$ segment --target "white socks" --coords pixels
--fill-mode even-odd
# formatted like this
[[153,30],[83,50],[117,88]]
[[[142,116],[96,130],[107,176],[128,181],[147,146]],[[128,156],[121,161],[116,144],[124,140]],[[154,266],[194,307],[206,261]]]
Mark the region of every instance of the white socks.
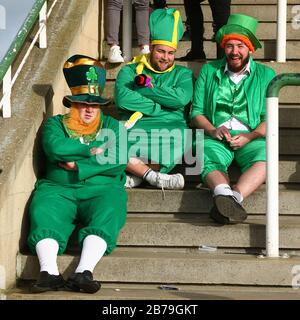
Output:
[[[94,235],[88,235],[83,242],[83,246],[80,261],[78,266],[74,272],[80,273],[86,270],[93,272],[96,265],[104,254],[107,248],[107,243],[103,239],[98,236]],[[59,248],[58,242],[55,239],[47,238],[40,241],[36,244],[36,252],[39,260],[40,266],[40,271],[46,271],[52,275],[59,275],[59,272],[57,264],[57,256]]]
[[84,239],[83,244],[83,246],[80,261],[78,267],[76,268],[75,273],[82,273],[83,271],[88,270],[93,273],[93,271],[96,265],[100,260],[103,256],[107,248],[107,243],[101,237],[94,235],[89,235]]
[[54,275],[59,275],[59,272],[57,264],[57,256],[59,248],[58,242],[56,240],[49,238],[47,238],[40,241],[36,244],[36,252],[39,260],[40,266],[40,271],[47,271],[49,274]]
[[233,192],[233,196],[236,198],[237,202],[241,204],[243,200],[243,196],[238,192],[234,190],[231,192]]
[[148,183],[152,185],[156,185],[158,172],[155,171],[151,169],[148,169],[143,176],[143,179],[147,181]]
[[213,192],[214,194],[214,196],[221,195],[229,195],[234,197],[235,199],[236,197],[237,202],[240,203],[244,200],[243,199],[242,195],[238,192],[234,190],[232,190],[230,186],[227,184],[220,184],[216,186]]

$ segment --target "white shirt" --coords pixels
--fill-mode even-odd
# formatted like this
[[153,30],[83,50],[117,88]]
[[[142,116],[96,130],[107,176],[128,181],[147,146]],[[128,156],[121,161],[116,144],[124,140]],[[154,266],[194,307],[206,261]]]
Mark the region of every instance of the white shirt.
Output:
[[[250,74],[250,59],[244,69],[236,73],[229,70],[227,62],[225,66],[224,72],[228,74],[230,79],[236,84],[237,84],[248,74]],[[232,118],[223,123],[219,125],[219,127],[224,126],[228,129],[231,130],[241,130],[250,131],[248,126],[243,123],[234,117],[232,117]]]

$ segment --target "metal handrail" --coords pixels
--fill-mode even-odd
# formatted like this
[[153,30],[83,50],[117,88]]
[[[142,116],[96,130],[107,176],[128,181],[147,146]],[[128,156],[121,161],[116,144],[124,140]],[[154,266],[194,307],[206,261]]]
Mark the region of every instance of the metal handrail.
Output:
[[267,98],[267,134],[266,138],[267,152],[267,179],[266,183],[267,189],[267,203],[266,226],[266,253],[267,257],[279,257],[279,120],[279,98],[278,98],[280,89],[285,86],[300,86],[300,73],[286,73],[277,75],[270,83],[268,87],[266,96]]
[[287,0],[278,0],[277,9],[277,34],[276,55],[276,61],[279,62],[286,62],[286,39],[287,19]]
[[[10,100],[12,87],[16,80],[31,51],[39,37],[39,48],[47,48],[46,25],[46,20],[50,15],[57,1],[55,0],[47,14],[47,0],[36,0],[34,5],[19,31],[17,35],[6,54],[0,63],[0,83],[3,82],[3,96],[0,102],[0,110],[2,107],[2,113],[4,118],[7,118],[11,116],[11,105]],[[22,48],[25,41],[32,29],[37,20],[39,16],[39,29],[36,35],[26,53],[13,78],[11,78],[11,67],[17,56]]]

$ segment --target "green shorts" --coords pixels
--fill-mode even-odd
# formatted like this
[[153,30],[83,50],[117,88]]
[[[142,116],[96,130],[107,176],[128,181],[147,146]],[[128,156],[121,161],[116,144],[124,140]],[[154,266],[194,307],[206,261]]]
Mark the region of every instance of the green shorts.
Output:
[[[266,161],[266,143],[265,138],[258,138],[251,141],[241,148],[237,150],[233,150],[226,141],[217,140],[209,136],[205,135],[204,146],[204,168],[202,172],[202,177],[203,181],[204,181],[208,173],[216,170],[221,171],[227,174],[228,172],[228,168],[234,160],[240,168],[242,173],[244,172],[255,163],[261,161]],[[241,131],[231,131],[231,135],[235,135]]]

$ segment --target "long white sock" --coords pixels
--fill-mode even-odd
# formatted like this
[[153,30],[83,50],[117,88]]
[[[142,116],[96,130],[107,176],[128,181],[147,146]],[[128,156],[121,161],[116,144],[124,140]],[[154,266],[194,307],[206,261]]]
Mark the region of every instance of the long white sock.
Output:
[[82,273],[83,271],[88,270],[92,272],[93,274],[93,271],[96,265],[100,260],[103,256],[107,248],[107,244],[105,240],[104,241],[101,237],[94,235],[89,235],[84,239],[83,244],[83,246],[80,261],[78,267],[76,268],[75,273]]
[[233,192],[231,188],[228,184],[220,184],[216,186],[213,192],[214,194],[214,196],[221,195],[231,195],[232,197],[233,193]]
[[39,260],[40,266],[40,271],[47,271],[49,274],[54,275],[59,275],[59,272],[57,264],[57,256],[59,248],[59,244],[56,240],[49,238],[45,238],[47,239],[40,240],[36,245],[36,252]]
[[243,199],[242,193],[241,195],[239,192],[238,192],[234,190],[232,191],[233,193],[233,195],[236,199],[238,203],[242,203]]

